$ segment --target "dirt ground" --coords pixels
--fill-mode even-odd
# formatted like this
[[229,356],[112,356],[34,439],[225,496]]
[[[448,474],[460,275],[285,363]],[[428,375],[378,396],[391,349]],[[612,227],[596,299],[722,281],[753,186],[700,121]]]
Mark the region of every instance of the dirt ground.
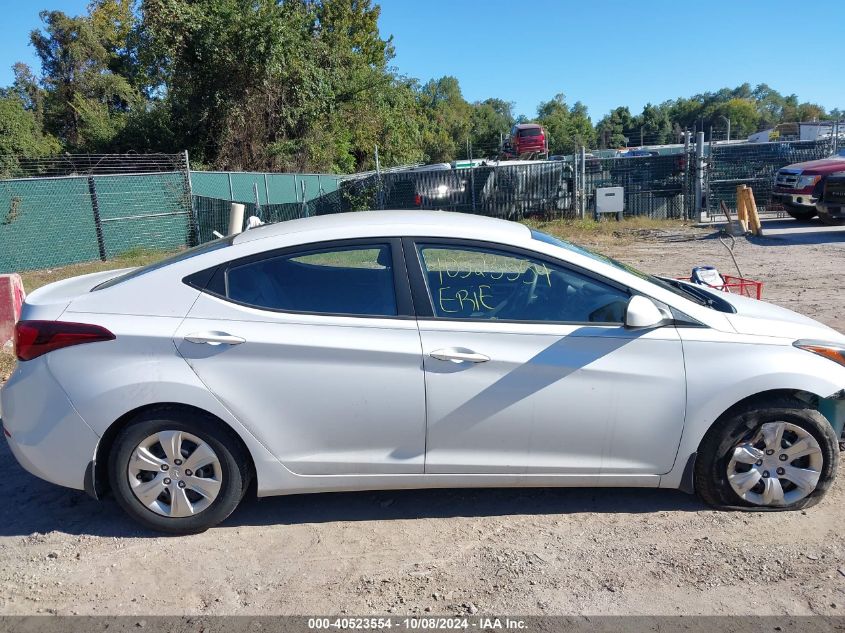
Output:
[[[63,614],[474,614],[844,614],[845,605],[845,478],[841,477],[823,502],[804,513],[713,512],[688,495],[669,490],[458,490],[309,495],[246,501],[222,527],[191,537],[164,537],[138,529],[110,499],[97,503],[80,493],[55,487],[30,476],[16,464],[3,441],[0,450],[0,612],[4,614],[58,613]],[[801,311],[841,330],[845,296],[841,288],[845,232],[823,230],[799,243],[782,237],[738,241],[735,252],[744,276],[765,281],[764,299]],[[697,264],[715,264],[724,273],[736,273],[727,251],[709,231],[675,228],[595,240],[605,252],[651,272],[681,276]]]

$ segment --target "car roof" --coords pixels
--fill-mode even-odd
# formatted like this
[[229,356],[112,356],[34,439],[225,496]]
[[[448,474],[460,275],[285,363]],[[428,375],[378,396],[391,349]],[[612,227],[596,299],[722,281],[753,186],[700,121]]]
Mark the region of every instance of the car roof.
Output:
[[543,127],[539,124],[535,123],[521,123],[523,124],[518,124],[514,127],[519,130],[524,129],[541,128]]
[[526,226],[513,222],[471,214],[440,211],[390,210],[352,212],[315,216],[270,224],[247,230],[232,239],[235,245],[257,240],[307,232],[320,232],[328,239],[340,239],[351,234],[366,235],[425,236],[451,235],[481,239],[489,238],[523,240],[530,237],[530,231]]

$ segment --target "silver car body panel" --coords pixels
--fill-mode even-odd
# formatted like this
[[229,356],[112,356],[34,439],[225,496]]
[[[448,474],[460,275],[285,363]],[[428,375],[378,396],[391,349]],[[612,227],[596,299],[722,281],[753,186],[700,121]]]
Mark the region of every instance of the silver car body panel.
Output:
[[[797,337],[845,343],[843,335],[812,320],[765,303],[724,295],[738,310],[734,315],[709,309],[602,260],[534,239],[523,225],[462,214],[402,211],[346,214],[293,221],[246,231],[222,249],[210,250],[100,290],[88,291],[120,272],[99,273],[56,283],[30,294],[23,309],[23,319],[56,319],[101,325],[115,333],[117,340],[65,348],[20,364],[0,394],[0,411],[14,452],[24,466],[49,481],[79,489],[100,438],[115,421],[140,408],[166,402],[192,406],[218,417],[241,437],[255,463],[259,495],[341,490],[468,486],[680,486],[686,462],[718,415],[743,398],[772,389],[800,390],[825,398],[845,388],[845,367],[792,346]],[[525,248],[583,268],[679,310],[700,323],[701,327],[663,327],[642,332],[595,326],[365,318],[275,313],[234,305],[183,283],[185,276],[234,259],[288,246],[354,238],[402,236],[461,238]],[[457,370],[428,354],[443,347],[459,347],[486,354],[492,361]],[[211,328],[243,337],[246,344],[214,348],[187,343],[185,335]]]

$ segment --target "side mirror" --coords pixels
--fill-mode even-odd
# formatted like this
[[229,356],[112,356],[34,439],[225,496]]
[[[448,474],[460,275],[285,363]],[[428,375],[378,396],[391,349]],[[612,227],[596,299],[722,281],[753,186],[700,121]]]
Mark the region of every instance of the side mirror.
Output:
[[642,295],[634,295],[628,301],[625,318],[625,326],[629,328],[650,328],[657,327],[663,324],[664,320],[664,315],[652,300]]

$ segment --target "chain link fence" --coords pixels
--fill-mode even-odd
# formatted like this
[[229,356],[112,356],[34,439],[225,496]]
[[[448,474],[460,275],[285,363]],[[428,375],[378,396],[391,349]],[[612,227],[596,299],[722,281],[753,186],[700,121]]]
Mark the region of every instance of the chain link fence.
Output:
[[660,218],[681,218],[690,216],[693,181],[690,171],[691,159],[687,150],[672,154],[649,156],[617,156],[608,158],[569,156],[553,161],[511,162],[474,161],[470,167],[414,167],[406,170],[365,174],[345,180],[341,185],[346,210],[371,208],[384,209],[432,209],[464,212],[511,220],[530,218],[559,219],[595,215],[596,190],[605,187],[624,187],[624,215]]
[[719,205],[723,200],[729,208],[735,206],[737,185],[745,184],[753,189],[756,203],[761,211],[782,211],[782,205],[772,199],[772,190],[778,170],[788,165],[825,158],[833,154],[838,146],[836,136],[812,141],[800,141],[757,143],[714,143],[709,146],[705,175],[707,195],[705,203],[709,214],[720,214]]
[[608,186],[624,188],[624,216],[697,219],[700,209],[718,216],[721,200],[734,207],[736,185],[750,185],[762,210],[777,209],[770,196],[777,171],[786,165],[826,157],[835,152],[838,136],[812,141],[706,144],[698,153],[687,144],[648,151],[570,155],[547,161],[466,161],[452,165],[410,166],[348,176],[190,171],[186,153],[171,155],[82,155],[34,159],[0,156],[0,241],[0,273],[43,268],[114,257],[135,248],[169,250],[208,241],[228,232],[231,202],[246,204],[245,222],[252,215],[267,223],[338,212],[368,209],[440,209],[514,220],[595,217],[597,191]]
[[197,224],[192,207],[186,154],[172,155],[102,155],[66,156],[42,159],[0,157],[5,175],[12,177],[0,181],[0,272],[45,268],[98,259],[104,260],[136,248],[173,249],[196,242]]

